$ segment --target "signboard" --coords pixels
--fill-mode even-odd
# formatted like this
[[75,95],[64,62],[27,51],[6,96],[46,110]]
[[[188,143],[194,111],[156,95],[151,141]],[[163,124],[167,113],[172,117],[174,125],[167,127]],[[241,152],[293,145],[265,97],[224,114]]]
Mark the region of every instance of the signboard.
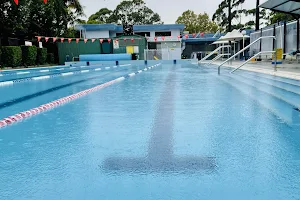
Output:
[[114,50],[115,49],[119,49],[119,41],[118,40],[114,40],[113,45]]
[[32,46],[32,42],[26,41],[25,42],[25,46]]
[[[275,48],[276,63],[277,64],[282,64],[283,54],[283,49],[281,48],[277,48],[276,50]],[[274,54],[272,57],[272,64],[275,64]]]
[[134,53],[137,53],[138,55],[139,51],[139,46],[134,46]]

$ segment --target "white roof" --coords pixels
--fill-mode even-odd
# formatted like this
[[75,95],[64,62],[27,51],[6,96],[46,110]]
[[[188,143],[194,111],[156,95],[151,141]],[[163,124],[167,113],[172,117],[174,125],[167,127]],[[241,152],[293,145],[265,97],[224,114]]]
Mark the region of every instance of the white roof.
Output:
[[264,3],[260,5],[260,7],[268,9],[275,11],[284,12],[282,13],[287,13],[291,14],[300,15],[300,1],[298,0],[269,0]]
[[233,30],[233,31],[228,33],[224,36],[222,37],[218,40],[216,41],[225,41],[223,40],[227,41],[225,40],[230,41],[238,41],[243,39],[244,38],[251,38],[247,35],[242,36],[244,35],[238,30]]
[[[218,40],[212,43],[213,44],[228,44],[229,42],[229,40],[223,40],[223,37],[225,36],[221,36]],[[233,43],[235,43],[234,41]]]

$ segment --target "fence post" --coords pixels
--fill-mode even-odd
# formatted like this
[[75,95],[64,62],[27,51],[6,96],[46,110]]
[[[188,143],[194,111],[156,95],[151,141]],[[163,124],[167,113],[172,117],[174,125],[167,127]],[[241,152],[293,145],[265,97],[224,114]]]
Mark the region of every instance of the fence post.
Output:
[[[283,43],[283,53],[285,54],[286,52],[286,39],[287,31],[286,20],[284,23],[284,31],[283,36],[284,34]],[[285,57],[284,55],[284,60],[285,58]]]
[[299,52],[300,48],[299,50],[300,36],[300,23],[299,25],[300,21],[298,18],[297,23],[297,49]]

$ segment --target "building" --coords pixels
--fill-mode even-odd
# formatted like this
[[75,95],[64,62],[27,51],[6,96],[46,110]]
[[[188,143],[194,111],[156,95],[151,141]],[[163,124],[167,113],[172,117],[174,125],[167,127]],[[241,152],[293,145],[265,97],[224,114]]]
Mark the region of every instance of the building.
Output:
[[[171,59],[180,59],[182,50],[181,47],[181,42],[182,40],[180,36],[184,29],[184,24],[163,24],[161,25],[134,25],[133,28],[134,34],[145,37],[147,41],[146,47],[147,47],[144,53],[144,58],[139,59],[162,59],[166,60]],[[80,31],[81,37],[89,39],[96,38],[117,38],[123,35],[123,25],[107,24],[84,24],[82,25],[78,25],[74,28],[79,31]]]

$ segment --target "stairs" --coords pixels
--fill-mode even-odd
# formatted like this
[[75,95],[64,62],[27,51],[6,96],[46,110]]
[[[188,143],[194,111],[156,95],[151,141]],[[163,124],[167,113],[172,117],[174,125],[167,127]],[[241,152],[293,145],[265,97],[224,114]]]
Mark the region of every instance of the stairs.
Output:
[[219,76],[220,80],[224,81],[256,101],[275,114],[279,118],[284,122],[292,126],[300,126],[300,81],[278,77],[273,76],[264,74],[251,72],[240,70],[234,74],[230,74],[225,72]]

